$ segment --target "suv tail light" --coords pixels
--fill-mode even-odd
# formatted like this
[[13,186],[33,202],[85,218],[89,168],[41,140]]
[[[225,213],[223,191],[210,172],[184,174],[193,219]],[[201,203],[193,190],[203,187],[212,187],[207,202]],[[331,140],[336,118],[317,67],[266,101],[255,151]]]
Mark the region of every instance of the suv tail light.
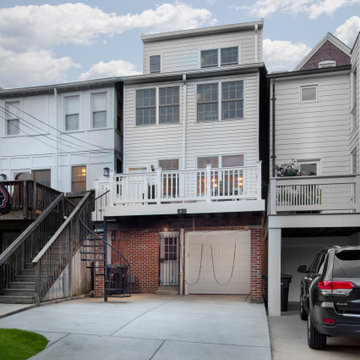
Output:
[[318,286],[320,290],[323,295],[348,295],[352,290],[354,286],[351,282],[343,281],[319,281]]

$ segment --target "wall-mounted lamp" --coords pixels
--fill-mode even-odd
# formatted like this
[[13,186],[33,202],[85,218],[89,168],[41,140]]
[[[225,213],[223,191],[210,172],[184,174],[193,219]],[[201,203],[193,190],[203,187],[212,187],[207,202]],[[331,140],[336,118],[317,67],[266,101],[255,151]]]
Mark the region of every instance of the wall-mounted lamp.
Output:
[[103,176],[105,177],[109,177],[110,175],[110,169],[108,167],[104,167],[103,170]]
[[0,181],[5,181],[7,177],[7,175],[3,173],[1,174],[0,175]]

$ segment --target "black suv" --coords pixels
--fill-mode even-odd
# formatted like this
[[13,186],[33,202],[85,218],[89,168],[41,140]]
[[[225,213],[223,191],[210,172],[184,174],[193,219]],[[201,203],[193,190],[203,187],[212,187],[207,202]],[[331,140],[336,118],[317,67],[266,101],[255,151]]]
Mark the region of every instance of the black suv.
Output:
[[306,274],[301,282],[300,309],[300,318],[308,321],[307,331],[308,345],[314,349],[321,349],[325,347],[327,336],[349,336],[360,337],[360,246],[349,246],[345,247],[333,246],[320,251],[316,256],[309,269],[304,265],[298,266],[298,272]]

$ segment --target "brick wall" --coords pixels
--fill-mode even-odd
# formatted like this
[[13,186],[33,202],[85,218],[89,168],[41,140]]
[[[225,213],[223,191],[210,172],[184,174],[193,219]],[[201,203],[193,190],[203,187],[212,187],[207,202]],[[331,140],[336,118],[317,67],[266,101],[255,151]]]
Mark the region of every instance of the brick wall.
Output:
[[338,48],[332,43],[328,41],[326,41],[312,57],[305,63],[301,69],[301,70],[318,69],[318,63],[322,61],[331,60],[336,60],[336,66],[349,65],[350,63],[350,57]]
[[264,232],[262,228],[258,228],[254,229],[251,229],[251,302],[262,302],[264,293],[262,276],[265,272],[265,247]]

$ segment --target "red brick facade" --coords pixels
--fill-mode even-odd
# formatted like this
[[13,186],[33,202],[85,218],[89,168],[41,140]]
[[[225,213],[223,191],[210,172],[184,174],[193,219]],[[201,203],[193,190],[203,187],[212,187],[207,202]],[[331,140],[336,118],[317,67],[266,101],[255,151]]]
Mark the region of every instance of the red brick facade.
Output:
[[330,41],[326,41],[312,57],[302,66],[300,70],[318,69],[319,62],[328,60],[332,60],[336,61],[336,66],[349,65],[350,63],[350,56],[346,54],[337,47],[332,43]]
[[[132,289],[134,293],[153,293],[159,288],[159,234],[162,229],[154,225],[150,228],[140,230],[130,229],[122,229],[113,231],[112,245],[122,253],[128,260],[132,267],[132,271],[135,281]],[[262,275],[267,272],[266,263],[266,250],[263,227],[260,225],[252,226],[239,226],[229,225],[222,219],[221,224],[217,221],[213,221],[213,226],[209,226],[209,221],[199,221],[199,226],[195,227],[189,227],[189,224],[185,220],[182,224],[177,221],[176,231],[183,227],[186,232],[194,230],[199,231],[242,230],[251,230],[251,300],[254,302],[261,302],[263,293],[263,284]],[[95,279],[95,295],[100,296],[103,292],[103,288],[102,277],[98,276]],[[224,223],[225,226],[220,226]],[[172,230],[175,227],[171,226]]]

